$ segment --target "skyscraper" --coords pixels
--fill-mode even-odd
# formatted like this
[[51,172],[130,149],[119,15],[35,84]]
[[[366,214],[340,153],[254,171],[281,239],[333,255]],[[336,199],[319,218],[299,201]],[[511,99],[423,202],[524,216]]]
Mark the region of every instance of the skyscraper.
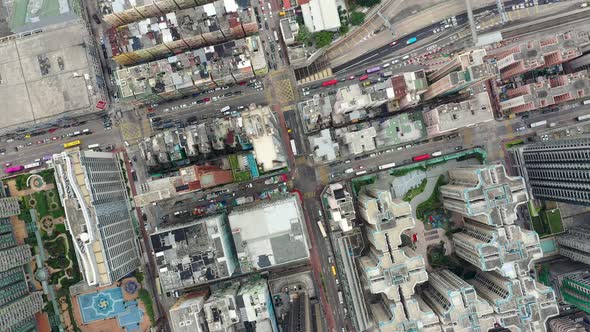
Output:
[[135,235],[132,224],[126,185],[123,178],[123,170],[116,154],[90,151],[70,150],[54,156],[54,161],[58,187],[67,218],[68,229],[74,240],[75,251],[83,271],[86,282],[90,285],[108,285],[122,278],[136,269],[140,265]]
[[527,179],[527,183],[530,192],[534,198],[582,205],[590,205],[590,137],[584,138],[568,139],[540,142],[531,144],[512,150],[513,164],[519,174]]
[[[0,218],[0,331],[28,331],[37,329],[36,323],[34,315],[42,310],[43,306],[43,302],[41,292],[36,292],[30,293],[28,284],[23,266],[32,260],[31,251],[28,245],[19,245],[16,241],[11,223],[7,217],[10,215],[18,215],[20,211],[18,204],[14,205],[15,198],[6,198],[3,189],[0,189],[0,204],[2,212],[2,218]],[[0,180],[0,188],[3,188],[3,184]]]

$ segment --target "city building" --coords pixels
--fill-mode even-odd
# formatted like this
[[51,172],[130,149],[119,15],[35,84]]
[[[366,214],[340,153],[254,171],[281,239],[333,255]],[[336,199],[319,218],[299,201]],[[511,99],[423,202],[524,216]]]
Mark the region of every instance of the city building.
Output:
[[395,106],[391,110],[405,109],[406,108],[416,106],[422,99],[422,97],[429,87],[427,78],[424,69],[412,72],[406,72],[392,76],[390,80],[391,82],[391,87],[388,91],[389,98],[395,101]]
[[538,234],[533,231],[525,230],[515,225],[517,206],[528,202],[524,181],[521,177],[509,177],[506,173],[503,165],[490,165],[486,166],[476,165],[449,170],[449,183],[439,187],[443,203],[446,208],[462,215],[464,220],[463,230],[453,236],[452,240],[455,246],[455,253],[483,271],[498,271],[501,275],[513,278],[527,273],[531,268],[532,261],[542,257]]
[[494,116],[488,93],[484,92],[474,95],[470,99],[457,103],[450,103],[437,106],[432,109],[423,112],[423,117],[428,137],[433,137],[463,128],[473,126],[477,124],[494,120]]
[[376,149],[376,143],[375,139],[377,135],[376,128],[367,124],[361,125],[354,125],[344,128],[336,128],[335,133],[336,139],[340,146],[340,150],[341,156],[356,155],[372,151]]
[[107,35],[113,58],[116,62],[122,65],[130,65],[159,59],[190,50],[223,43],[255,34],[258,30],[256,19],[251,8],[240,9],[234,0],[219,0],[202,6],[183,9],[151,17],[123,26],[107,30]]
[[478,296],[473,286],[448,270],[432,271],[428,275],[428,281],[422,290],[421,295],[422,299],[432,308],[439,318],[443,331],[451,330],[458,332],[463,331],[467,332],[472,331],[488,331],[493,328],[495,323],[494,310],[490,304]]
[[461,65],[460,70],[451,72],[435,81],[431,81],[427,91],[423,95],[425,100],[429,100],[438,97],[456,93],[465,89],[472,85],[494,77],[496,73],[496,67],[483,60],[487,52],[483,49],[477,49],[457,55],[458,60]]
[[[404,326],[412,326],[421,322],[423,313],[429,310],[417,310],[420,304],[412,300],[417,285],[426,281],[428,277],[425,268],[424,258],[409,247],[401,246],[401,233],[414,227],[415,221],[412,215],[410,204],[399,199],[393,199],[388,189],[382,189],[376,185],[365,186],[358,197],[358,213],[365,223],[369,247],[368,254],[357,258],[362,282],[371,294],[379,295],[380,301],[370,306],[372,311],[383,331],[395,331],[406,330]],[[415,310],[409,310],[412,303]]]
[[0,118],[0,131],[13,131],[18,128],[21,132],[31,131],[48,126],[48,122],[60,123],[66,117],[73,117],[103,111],[96,106],[99,101],[108,101],[108,96],[98,57],[98,52],[91,35],[83,21],[77,20],[71,20],[50,25],[37,30],[34,34],[24,33],[0,38],[0,99],[3,103],[3,107],[12,112],[3,112]]
[[547,320],[552,317],[557,315],[559,311],[553,290],[539,283],[534,279],[527,275],[522,275],[517,278],[506,278],[495,272],[491,271],[486,272],[478,271],[475,278],[466,281],[473,286],[479,296],[487,301],[494,309],[496,320],[499,325],[512,331],[538,331],[542,332],[547,331],[546,324]]
[[114,27],[138,21],[150,17],[157,16],[161,16],[178,9],[183,9],[206,4],[213,1],[213,0],[147,0],[134,1],[120,0],[98,0],[98,6],[99,10],[102,15],[102,20]]
[[133,227],[127,187],[123,174],[126,170],[122,168],[117,154],[71,149],[53,156],[57,185],[66,215],[66,227],[72,237],[74,250],[85,280],[88,286],[105,286],[116,282],[135,270],[140,264],[135,233]]
[[441,196],[445,208],[461,214],[470,220],[494,227],[514,224],[517,218],[516,209],[518,205],[527,203],[528,197],[523,178],[508,176],[503,165],[493,165],[483,166],[475,165],[473,166],[466,166],[449,170],[449,183],[440,187]]
[[535,69],[544,68],[558,65],[582,55],[582,53],[579,47],[580,41],[573,31],[568,32],[538,39],[528,40],[516,45],[490,55],[490,57],[496,59],[496,66],[500,71],[502,79],[505,80],[511,77],[531,71]]
[[229,216],[229,222],[242,274],[282,265],[304,261],[309,258],[309,247],[304,220],[303,212],[298,197],[291,195],[286,198],[243,208],[234,209]]
[[293,16],[292,17],[284,18],[279,21],[280,23],[281,34],[286,45],[292,45],[295,43],[299,30],[299,25]]
[[536,82],[520,86],[506,91],[504,100],[500,101],[500,105],[501,111],[505,114],[516,114],[556,105],[566,102],[579,99],[590,96],[590,87],[588,71],[581,71],[572,74],[568,74],[550,78],[539,77]]
[[559,252],[561,255],[570,259],[590,265],[590,228],[583,225],[574,226],[567,229],[566,233],[557,236],[557,242],[559,246]]
[[301,10],[306,28],[312,33],[326,30],[329,31],[338,31],[341,25],[339,13],[336,0],[298,0]]
[[590,183],[588,160],[590,160],[590,138],[577,138],[575,139],[562,139],[539,142],[512,149],[513,165],[521,176],[527,179],[526,183],[533,198],[537,199],[562,202],[581,205],[590,205],[590,191],[588,187]]
[[339,144],[333,141],[331,130],[328,128],[322,130],[316,135],[308,135],[309,144],[313,152],[314,161],[317,163],[322,163],[329,162],[333,161],[337,159],[339,155]]
[[237,331],[237,326],[240,321],[240,314],[237,301],[237,293],[240,286],[238,282],[223,284],[219,289],[215,289],[205,303],[203,308],[209,332],[233,332]]
[[548,324],[552,332],[587,332],[590,325],[587,321],[583,315],[576,314],[572,314],[562,317],[556,318],[549,320]]
[[273,302],[268,286],[265,279],[260,278],[256,280],[250,280],[241,284],[240,288],[237,295],[237,301],[241,316],[244,321],[244,325],[247,325],[257,332],[279,332],[277,320],[274,313]]
[[169,309],[169,321],[173,332],[207,332],[208,330],[203,309],[205,301],[207,298],[207,292],[203,291],[201,292],[185,294]]
[[375,139],[377,147],[381,148],[399,145],[409,142],[419,140],[425,136],[424,123],[418,113],[411,114],[407,113],[403,113],[389,118],[380,122],[374,121],[376,122],[375,127],[377,127],[377,134]]
[[329,211],[327,219],[342,232],[347,232],[352,230],[354,221],[356,216],[352,197],[345,187],[340,183],[332,183],[326,187],[324,205],[325,203],[324,209]]
[[216,87],[246,81],[252,78],[264,75],[268,72],[267,62],[265,58],[259,36],[251,36],[245,38],[211,46],[188,51],[174,55],[168,58],[118,70],[114,74],[119,91],[119,96],[123,101],[138,106],[172,100],[206,91]]
[[150,241],[158,270],[158,277],[160,286],[165,292],[169,292],[194,286],[229,277],[239,271],[237,257],[232,244],[232,236],[227,219],[223,214],[211,217],[197,219],[189,223],[160,229],[150,235]]
[[475,165],[461,167],[449,170],[449,182],[439,188],[444,208],[458,213],[463,216],[464,226],[462,231],[453,235],[452,240],[457,255],[479,268],[475,278],[468,280],[480,297],[484,299],[493,307],[497,323],[506,328],[522,331],[546,331],[545,324],[547,319],[559,313],[553,290],[535,281],[530,275],[533,261],[543,256],[540,246],[538,235],[533,231],[525,230],[517,226],[517,206],[529,202],[523,178],[508,176],[503,165]]
[[33,259],[31,252],[31,248],[27,245],[21,245],[17,243],[15,236],[14,230],[9,217],[20,214],[20,209],[18,205],[12,206],[14,199],[6,196],[4,185],[0,180],[0,205],[11,207],[2,211],[0,221],[0,330],[5,331],[29,331],[38,329],[35,317],[35,314],[41,312],[43,308],[42,292],[29,292],[30,288],[24,266],[29,264]]
[[258,107],[245,110],[240,113],[242,120],[243,130],[253,147],[255,157],[261,171],[267,172],[284,168],[287,166],[287,156],[283,144],[280,128],[276,114],[271,110],[269,106]]
[[314,94],[312,98],[301,101],[297,106],[298,108],[300,118],[302,119],[304,131],[307,133],[311,133],[328,128],[331,124],[332,105],[333,103],[329,95],[318,94]]

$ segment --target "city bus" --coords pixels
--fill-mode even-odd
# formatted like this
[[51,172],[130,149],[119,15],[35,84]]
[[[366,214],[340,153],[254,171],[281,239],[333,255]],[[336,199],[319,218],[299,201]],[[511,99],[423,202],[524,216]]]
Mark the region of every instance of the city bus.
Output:
[[42,164],[39,162],[33,162],[33,163],[25,165],[24,164],[24,169],[30,169],[35,168],[40,166]]
[[24,168],[24,166],[20,165],[21,166],[17,166],[9,167],[5,169],[5,173],[15,173],[23,170]]
[[406,42],[407,46],[408,45],[415,43],[417,41],[417,37],[413,37],[409,39]]
[[423,154],[425,155],[421,155],[413,157],[412,160],[415,162],[421,161],[425,160],[430,159],[431,156],[428,154]]
[[95,149],[99,148],[100,146],[100,144],[90,144],[92,145],[88,145],[88,149],[92,150]]
[[390,168],[395,167],[396,164],[394,163],[390,163],[382,165],[381,164],[378,168],[380,169],[378,170],[382,170]]
[[541,121],[540,121],[532,123],[529,125],[531,129],[532,128],[533,128],[546,125],[547,123],[547,121],[545,120]]
[[585,120],[590,119],[590,114],[585,115],[579,116],[576,119],[577,121],[581,121]]
[[317,224],[321,234],[323,238],[327,238],[327,233],[326,235],[325,229],[321,220],[316,222],[318,223]]
[[373,67],[366,70],[366,74],[369,74],[377,72],[381,70],[381,67],[379,66],[375,66],[377,67]]
[[276,30],[273,30],[274,37],[276,42],[279,42],[279,39],[278,34]]
[[65,143],[64,144],[64,148],[69,148],[73,147],[78,146],[81,144],[81,140],[76,140],[74,141],[69,142]]
[[370,77],[366,74],[363,75],[359,77],[359,81],[364,81],[368,79]]
[[322,83],[322,86],[325,87],[337,84],[338,82],[338,80],[334,79],[333,80],[329,80]]
[[361,170],[363,171],[359,171],[354,174],[358,176],[366,174],[368,172],[365,170]]

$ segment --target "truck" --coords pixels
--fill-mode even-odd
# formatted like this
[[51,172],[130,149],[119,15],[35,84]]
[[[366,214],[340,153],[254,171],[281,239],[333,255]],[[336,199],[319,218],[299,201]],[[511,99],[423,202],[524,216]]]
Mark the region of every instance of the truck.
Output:
[[345,174],[349,174],[354,172],[354,169],[353,168],[349,168],[344,171]]
[[590,99],[586,100],[584,100],[582,104],[585,105],[586,105],[590,104]]
[[390,70],[391,71],[388,71],[381,73],[381,77],[388,78],[386,77],[391,77],[393,74],[394,73]]
[[547,121],[545,120],[541,121],[535,122],[529,124],[529,127],[532,128],[543,126],[545,126],[547,123]]
[[417,37],[413,37],[409,39],[406,42],[407,46],[408,45],[415,43],[417,41]]

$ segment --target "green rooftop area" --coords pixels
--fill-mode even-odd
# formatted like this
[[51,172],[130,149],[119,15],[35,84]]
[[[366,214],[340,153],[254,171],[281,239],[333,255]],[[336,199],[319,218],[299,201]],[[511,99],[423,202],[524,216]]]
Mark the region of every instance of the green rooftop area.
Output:
[[72,0],[62,1],[62,3],[67,3],[68,6],[64,8],[60,8],[60,0],[14,0],[12,5],[13,5],[12,17],[10,19],[10,26],[13,31],[29,24],[34,23],[46,18],[58,16],[72,11],[78,13],[80,9],[79,0]]
[[554,209],[548,210],[543,209],[538,212],[538,215],[532,217],[533,228],[539,235],[541,237],[560,233],[564,231],[560,210],[558,208]]

